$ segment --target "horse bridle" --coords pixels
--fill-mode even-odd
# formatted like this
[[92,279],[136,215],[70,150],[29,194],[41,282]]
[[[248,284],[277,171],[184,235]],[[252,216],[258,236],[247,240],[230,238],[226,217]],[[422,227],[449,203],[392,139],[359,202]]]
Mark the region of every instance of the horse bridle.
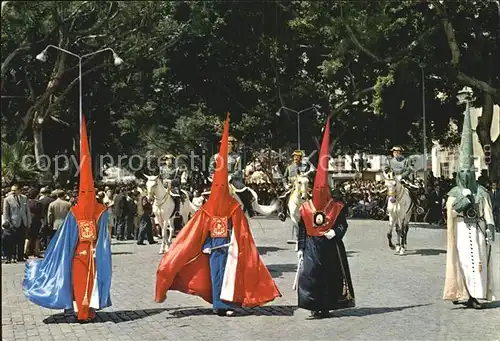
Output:
[[[386,179],[386,181],[390,181],[394,182],[394,190],[392,191],[388,189],[388,191],[387,195],[390,197],[395,197],[397,199],[403,195],[404,191],[404,190],[399,193],[399,196],[396,192],[397,183],[396,179]],[[401,186],[404,188],[402,185]]]
[[[295,193],[300,194],[309,194],[309,192],[310,191],[306,190],[297,189],[298,180],[301,175],[297,175],[294,181],[294,188],[291,193],[290,198],[293,196],[291,195]],[[299,198],[298,194],[297,197],[298,198]]]
[[[162,199],[160,201],[159,199],[159,204],[155,203],[157,202],[157,198],[155,194],[153,194],[154,198],[154,202],[153,205],[157,206],[155,207],[160,207],[165,203],[169,196],[170,190],[170,184],[167,189],[166,187],[166,193]],[[159,178],[155,180],[155,185],[151,186],[150,192],[151,191],[152,192],[158,185]]]

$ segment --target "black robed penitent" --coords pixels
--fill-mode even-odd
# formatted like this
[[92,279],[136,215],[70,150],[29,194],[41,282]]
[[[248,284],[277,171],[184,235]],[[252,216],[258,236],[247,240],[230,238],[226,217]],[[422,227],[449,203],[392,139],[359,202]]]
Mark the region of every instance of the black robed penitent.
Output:
[[331,240],[323,236],[311,236],[307,235],[306,229],[303,219],[299,223],[299,239],[298,243],[299,250],[303,250],[303,262],[299,273],[298,286],[298,304],[299,308],[314,311],[323,311],[340,309],[355,306],[354,292],[345,248],[342,239],[347,230],[348,225],[346,219],[346,208],[344,208],[338,216],[333,226],[336,235]]
[[355,306],[354,293],[345,249],[342,239],[347,230],[346,209],[344,203],[337,199],[333,198],[330,190],[328,176],[330,121],[329,117],[325,126],[312,193],[312,199],[305,202],[300,209],[298,249],[303,252],[303,260],[299,269],[298,288],[298,307],[316,312],[325,313],[331,310]]

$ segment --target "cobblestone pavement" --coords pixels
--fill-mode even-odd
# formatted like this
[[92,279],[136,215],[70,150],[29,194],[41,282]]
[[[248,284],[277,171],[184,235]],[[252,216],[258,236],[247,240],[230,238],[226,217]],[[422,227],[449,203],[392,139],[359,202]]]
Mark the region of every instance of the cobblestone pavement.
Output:
[[282,293],[282,297],[267,306],[240,312],[239,316],[222,318],[212,314],[211,306],[196,297],[170,291],[165,304],[156,304],[153,299],[156,269],[161,256],[157,254],[159,245],[138,246],[133,241],[121,242],[113,241],[113,267],[112,296],[113,306],[100,312],[95,323],[81,324],[57,311],[41,308],[27,301],[23,295],[21,285],[24,268],[22,264],[2,265],[2,340],[112,340],[117,341],[138,340],[142,341],[157,340],[492,340],[500,340],[500,304],[490,304],[490,309],[479,311],[466,309],[441,301],[445,264],[445,230],[423,226],[410,229],[408,238],[409,250],[406,256],[395,255],[386,245],[387,222],[352,220],[345,239],[353,278],[357,307],[336,312],[333,318],[320,320],[308,320],[308,312],[296,307],[297,299],[292,284],[296,268],[296,257],[292,246],[285,243],[291,233],[287,225],[277,220],[257,219],[252,222],[253,232],[261,254]]

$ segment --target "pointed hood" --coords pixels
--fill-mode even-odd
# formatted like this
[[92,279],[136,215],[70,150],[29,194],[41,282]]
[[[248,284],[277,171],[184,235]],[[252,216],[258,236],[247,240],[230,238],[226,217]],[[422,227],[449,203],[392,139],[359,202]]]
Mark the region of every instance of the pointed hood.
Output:
[[318,210],[323,210],[327,204],[332,198],[328,178],[329,150],[330,122],[330,116],[328,116],[324,130],[322,142],[318,160],[318,162],[312,193],[312,199],[314,206]]
[[219,151],[216,162],[216,166],[211,187],[211,192],[208,200],[202,207],[209,215],[221,217],[229,216],[235,206],[239,205],[237,201],[232,197],[229,191],[228,174],[228,152],[229,130],[229,113],[227,113],[226,121],[225,122]]
[[471,120],[469,107],[468,104],[464,116],[464,121],[462,130],[461,139],[459,161],[459,169],[457,173],[457,186],[470,189],[472,193],[476,193],[478,188],[476,179],[474,163],[473,142],[473,136]]
[[83,116],[81,122],[80,141],[80,160],[79,183],[79,192],[76,205],[72,209],[76,216],[77,220],[89,220],[93,219],[97,220],[100,215],[107,208],[103,205],[98,203],[96,197],[92,168],[85,121]]

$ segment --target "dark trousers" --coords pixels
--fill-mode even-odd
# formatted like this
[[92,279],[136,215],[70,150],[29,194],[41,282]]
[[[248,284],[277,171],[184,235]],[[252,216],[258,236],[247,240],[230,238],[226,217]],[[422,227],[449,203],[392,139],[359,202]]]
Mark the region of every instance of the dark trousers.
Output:
[[134,239],[135,226],[134,225],[134,217],[132,216],[128,216],[126,220],[126,238],[129,240]]
[[150,244],[154,242],[152,230],[152,223],[151,218],[149,215],[143,214],[140,218],[140,225],[138,237],[138,243],[143,243],[146,237]]
[[26,235],[26,228],[22,225],[19,227],[14,229],[13,232],[13,244],[14,248],[12,257],[13,256],[17,256],[17,260],[19,261],[23,261],[24,259],[24,250]]
[[496,232],[499,232],[500,234],[500,210],[499,210],[495,212],[493,212],[494,220],[496,228]]
[[50,243],[57,231],[57,230],[52,229],[48,229],[47,232],[47,242],[46,247],[48,247]]
[[127,218],[125,217],[116,217],[116,239],[119,240],[125,240],[126,234]]
[[52,229],[47,226],[43,226],[40,232],[40,250],[42,251],[46,250],[50,242],[51,236],[53,235],[52,233]]
[[116,236],[117,227],[116,229],[117,223],[117,218],[115,215],[113,218],[113,222],[111,228],[111,233],[113,237],[117,237]]
[[14,238],[13,236],[14,234],[12,230],[4,230],[1,237],[2,243],[2,252],[8,262],[14,258]]

